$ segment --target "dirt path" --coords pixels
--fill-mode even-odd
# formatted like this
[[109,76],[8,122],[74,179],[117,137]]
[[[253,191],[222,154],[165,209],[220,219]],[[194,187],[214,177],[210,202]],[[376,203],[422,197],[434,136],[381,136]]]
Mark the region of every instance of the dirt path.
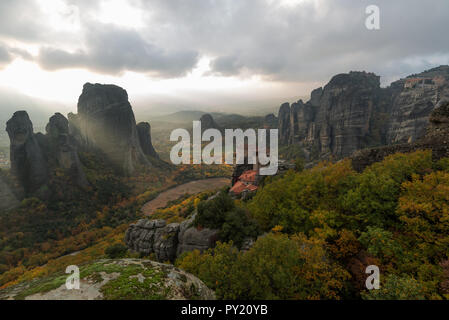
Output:
[[187,183],[176,187],[161,193],[158,197],[151,201],[145,204],[142,208],[142,212],[146,215],[150,215],[154,213],[157,209],[165,207],[169,201],[175,200],[186,194],[194,194],[199,193],[204,191],[218,189],[230,185],[231,180],[227,178],[215,178],[211,179],[199,180]]

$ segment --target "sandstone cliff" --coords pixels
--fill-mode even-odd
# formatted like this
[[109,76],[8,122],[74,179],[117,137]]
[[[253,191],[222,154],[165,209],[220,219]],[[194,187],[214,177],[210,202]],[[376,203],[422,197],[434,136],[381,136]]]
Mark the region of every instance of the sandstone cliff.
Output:
[[404,153],[409,153],[418,150],[432,150],[432,154],[433,160],[438,160],[445,157],[449,157],[449,100],[441,100],[438,104],[430,116],[424,136],[420,138],[415,142],[398,144],[370,149],[361,150],[355,153],[351,156],[352,164],[355,170],[360,172],[373,163],[382,161],[385,157],[399,152]]
[[34,193],[47,183],[49,171],[48,164],[46,160],[41,146],[38,141],[38,137],[34,134],[33,125],[26,111],[17,111],[7,123],[7,130],[10,140],[11,173],[19,180],[26,193]]
[[320,88],[312,92],[310,101],[306,103],[299,101],[291,105],[287,103],[282,105],[279,112],[280,145],[299,145],[308,161],[331,157],[338,158],[349,156],[356,151],[364,148],[408,142],[412,143],[424,135],[429,116],[439,101],[449,97],[449,66],[442,66],[392,83],[388,88],[380,88],[380,78],[374,74],[363,72],[352,72],[335,76],[324,88]]
[[60,168],[65,169],[69,173],[75,184],[81,187],[86,187],[88,183],[81,165],[73,138],[69,134],[68,120],[62,114],[58,113],[51,117],[46,128],[46,135],[39,133],[34,134],[33,125],[28,115],[25,111],[17,111],[7,123],[7,130],[10,140],[11,173],[16,178],[26,195],[32,195],[45,196],[49,192],[47,186],[53,169]]
[[71,125],[72,129],[81,139],[80,143],[84,146],[93,149],[100,150],[106,154],[112,162],[122,169],[125,174],[133,174],[138,165],[150,166],[151,165],[145,155],[140,143],[139,137],[134,114],[131,105],[128,100],[128,95],[126,91],[118,86],[111,85],[92,84],[88,83],[84,85],[83,90],[78,102],[78,113],[77,117],[71,116],[73,121]]
[[209,129],[213,129],[222,130],[222,128],[218,125],[210,114],[206,114],[202,116],[199,121],[201,122],[201,129],[203,133],[207,130]]
[[152,142],[151,133],[151,125],[147,122],[142,122],[137,125],[137,129],[139,140],[142,150],[144,154],[154,158],[159,158],[159,157],[153,146]]
[[73,137],[69,133],[69,122],[62,114],[58,113],[51,117],[47,126],[46,127],[48,142],[48,147],[47,147],[49,155],[47,157],[49,160],[54,159],[53,166],[70,170],[75,181],[78,186],[84,187],[88,185],[88,183],[85,175],[78,155],[78,151]]

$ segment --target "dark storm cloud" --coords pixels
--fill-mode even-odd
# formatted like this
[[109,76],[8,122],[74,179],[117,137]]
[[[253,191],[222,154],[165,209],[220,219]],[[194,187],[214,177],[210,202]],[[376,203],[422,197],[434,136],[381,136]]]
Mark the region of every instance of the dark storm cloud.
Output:
[[[434,0],[430,2],[419,0],[338,0],[305,0],[294,6],[279,6],[281,0],[128,0],[130,4],[143,11],[144,26],[134,29],[102,24],[94,19],[101,7],[98,1],[76,0],[66,0],[66,3],[76,7],[81,15],[82,27],[72,43],[75,49],[69,51],[59,43],[63,37],[47,24],[33,0],[1,0],[0,5],[0,36],[31,41],[40,41],[41,50],[37,61],[45,68],[51,70],[76,67],[109,74],[116,74],[128,70],[167,77],[177,77],[193,69],[201,56],[212,57],[211,67],[214,74],[225,76],[254,74],[278,81],[324,81],[334,74],[351,70],[362,70],[373,71],[389,79],[419,71],[436,65],[449,63],[449,45],[445,33],[449,28],[449,5],[447,0]],[[380,6],[381,30],[371,32],[365,28],[366,7],[372,4]]]
[[[141,2],[146,9],[152,9],[151,20],[159,22],[168,21],[177,21],[169,26],[164,25],[164,36],[167,44],[175,42],[181,46],[193,45],[202,53],[217,57],[211,65],[216,74],[229,75],[237,75],[244,71],[265,76],[277,80],[323,80],[335,73],[358,69],[374,71],[387,77],[421,70],[439,63],[449,63],[449,42],[444,40],[444,30],[449,30],[449,5],[447,0],[438,0],[427,2],[416,0],[374,1],[326,0],[304,1],[295,6],[279,6],[279,1],[188,1],[176,0],[170,1],[155,0]],[[370,31],[365,28],[366,7],[374,3],[380,7],[381,27],[380,31]]]
[[90,25],[88,33],[86,31],[86,50],[80,50],[76,52],[67,52],[54,47],[45,47],[41,49],[38,60],[42,67],[49,70],[53,70],[65,68],[75,68],[84,67],[97,72],[109,74],[118,74],[127,70],[148,73],[158,76],[162,76],[173,77],[182,75],[193,68],[197,64],[198,54],[192,50],[167,51],[159,48],[148,42],[143,39],[140,34],[135,31],[116,27],[112,25],[100,24]]

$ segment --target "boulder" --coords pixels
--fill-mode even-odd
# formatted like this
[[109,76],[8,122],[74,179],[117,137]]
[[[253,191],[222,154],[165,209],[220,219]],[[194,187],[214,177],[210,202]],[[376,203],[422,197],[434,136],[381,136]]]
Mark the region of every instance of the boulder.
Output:
[[196,217],[192,217],[192,218],[181,223],[179,232],[178,236],[178,240],[177,257],[184,253],[196,250],[202,252],[210,248],[215,247],[215,244],[218,239],[218,232],[220,231],[206,228],[200,230],[193,226],[193,222]]
[[158,261],[174,261],[176,257],[177,246],[178,240],[179,224],[169,224],[168,226],[164,220],[151,220],[143,219],[130,226],[125,235],[125,242],[129,248],[136,252],[137,252],[147,255],[154,253]]
[[185,221],[180,224],[175,223],[167,225],[164,220],[153,220],[143,219],[134,224],[129,227],[125,235],[125,242],[131,250],[147,255],[154,254],[158,261],[174,261],[180,255],[185,252],[196,250],[203,251],[214,247],[218,237],[218,230],[204,229],[199,230],[193,226],[194,216],[190,219]]

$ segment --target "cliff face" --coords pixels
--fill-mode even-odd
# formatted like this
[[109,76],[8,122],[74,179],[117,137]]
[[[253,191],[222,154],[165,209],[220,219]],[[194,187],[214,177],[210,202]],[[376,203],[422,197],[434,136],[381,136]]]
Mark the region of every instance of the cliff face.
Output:
[[[151,128],[149,123],[141,123],[137,126],[132,108],[128,100],[128,95],[124,89],[112,85],[86,84],[79,99],[78,108],[79,114],[70,114],[68,119],[58,112],[49,119],[45,135],[41,133],[34,133],[33,125],[26,111],[17,111],[7,123],[7,130],[10,140],[11,172],[20,185],[21,193],[46,197],[49,191],[46,186],[54,169],[58,168],[65,169],[75,184],[85,188],[88,184],[78,154],[79,147],[89,151],[100,150],[109,156],[110,160],[128,174],[132,174],[138,165],[151,166],[147,156],[158,159],[158,156],[151,143]],[[2,182],[0,190],[0,198],[11,199],[11,203],[15,203],[7,191],[7,186]]]
[[159,157],[152,144],[151,131],[151,127],[149,123],[147,122],[142,122],[137,125],[137,130],[140,143],[142,150],[144,154],[154,158],[159,158]]
[[201,122],[201,130],[203,134],[206,130],[213,129],[222,130],[222,128],[218,125],[210,114],[206,114],[202,116],[199,121]]
[[41,187],[46,184],[48,177],[48,164],[44,156],[44,153],[36,135],[34,134],[33,125],[26,111],[17,111],[7,123],[7,130],[10,140],[11,172],[19,181],[27,193],[31,193],[35,192]]
[[333,157],[338,158],[346,157],[363,148],[406,142],[413,142],[423,136],[430,114],[440,100],[449,96],[449,67],[442,66],[396,82],[387,88],[380,88],[380,78],[374,74],[363,72],[352,72],[335,76],[324,88],[320,88],[312,92],[310,101],[306,103],[299,101],[291,105],[287,104],[282,105],[279,112],[280,145],[300,145],[308,160]]
[[61,113],[57,113],[51,117],[47,126],[46,127],[48,142],[48,152],[52,154],[46,158],[53,158],[55,161],[54,165],[60,168],[66,169],[70,169],[76,181],[77,185],[84,187],[88,185],[88,183],[79,158],[76,144],[73,137],[69,133],[69,121]]
[[414,142],[425,134],[425,130],[431,113],[439,101],[444,100],[449,98],[449,66],[442,66],[407,78],[392,84],[392,88],[401,88],[401,90],[390,89],[392,92],[392,103],[390,111],[390,121],[387,131],[387,144],[410,142]]
[[189,252],[195,250],[203,251],[208,249],[214,247],[215,243],[218,238],[218,230],[204,229],[199,230],[193,226],[195,215],[191,218],[181,223],[166,224],[165,220],[151,220],[143,219],[130,226],[125,235],[125,242],[131,250],[147,255],[153,253],[158,261],[173,261],[178,257],[185,252]]
[[415,142],[411,143],[405,143],[358,151],[351,156],[352,164],[355,170],[360,172],[373,163],[381,161],[388,156],[399,152],[404,153],[408,153],[420,150],[432,150],[432,154],[433,160],[438,160],[442,158],[449,157],[449,100],[441,100],[432,112],[427,123],[424,136],[420,138]]
[[38,133],[34,134],[33,125],[28,115],[25,111],[17,111],[7,123],[7,129],[10,139],[11,172],[16,178],[24,192],[28,195],[38,193],[38,195],[46,196],[39,192],[48,182],[52,170],[56,168],[60,168],[68,170],[77,185],[83,187],[87,186],[88,182],[83,171],[73,139],[69,134],[68,121],[62,114],[58,113],[51,117],[46,128],[47,134]]
[[112,85],[91,84],[87,83],[84,87],[78,103],[78,115],[74,118],[76,123],[71,124],[79,134],[82,144],[93,149],[99,149],[107,155],[113,163],[122,168],[125,173],[132,174],[135,170],[137,165],[151,165],[146,158],[140,143],[134,114],[131,105],[128,100],[127,92],[122,88]]

